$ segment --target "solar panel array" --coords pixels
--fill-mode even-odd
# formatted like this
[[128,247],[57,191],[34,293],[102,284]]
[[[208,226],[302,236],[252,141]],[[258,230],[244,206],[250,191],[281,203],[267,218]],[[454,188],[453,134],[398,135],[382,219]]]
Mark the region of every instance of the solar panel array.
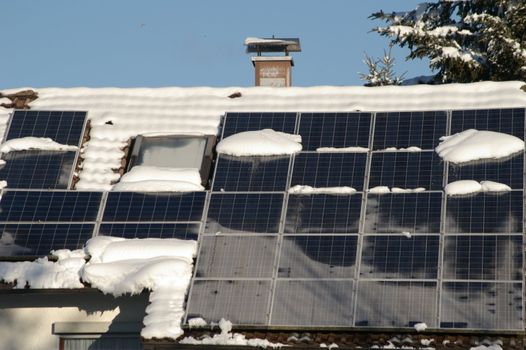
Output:
[[[210,322],[225,318],[239,325],[287,327],[340,327],[405,328],[423,322],[432,328],[523,330],[523,213],[524,155],[520,154],[501,161],[480,161],[461,166],[444,162],[434,151],[441,137],[472,128],[502,132],[524,138],[524,109],[496,110],[357,113],[228,113],[224,121],[222,137],[245,131],[267,128],[301,135],[303,151],[295,155],[276,157],[234,157],[219,155],[210,194],[205,203],[204,225],[199,238],[200,247],[187,307],[187,318],[202,317]],[[486,193],[457,197],[445,196],[443,189],[447,183],[464,179],[497,181],[511,186],[512,191],[505,193]],[[296,185],[319,187],[351,186],[358,191],[350,195],[288,193],[289,188]],[[367,191],[378,186],[406,189],[425,188],[419,192],[377,193]],[[332,148],[360,147],[346,154]]]
[[[483,161],[460,166],[443,162],[434,151],[440,137],[470,128],[498,131],[524,138],[524,109],[497,110],[376,113],[228,113],[224,120],[222,138],[243,131],[269,128],[302,136],[303,151],[295,155],[275,157],[240,157],[218,156],[209,191],[181,193],[86,192],[65,190],[72,176],[61,164],[71,164],[71,155],[33,151],[22,154],[9,153],[3,157],[11,167],[0,170],[11,177],[0,201],[0,259],[47,255],[51,249],[78,249],[95,234],[129,238],[178,238],[199,240],[199,250],[187,304],[187,319],[198,316],[212,322],[225,317],[238,325],[289,327],[341,327],[404,328],[422,322],[433,328],[523,330],[523,213],[524,155],[520,154],[501,161]],[[63,144],[79,144],[84,125],[76,113],[16,111],[7,133],[7,139],[28,136],[49,137]],[[461,197],[446,197],[443,191],[445,184],[461,179],[490,180],[508,184],[513,191],[496,194],[482,193]],[[358,191],[349,195],[288,193],[293,185],[307,185],[315,187],[353,187]],[[416,193],[374,193],[367,190],[378,186],[407,189],[426,188]],[[354,152],[341,153],[329,148],[359,147]],[[18,157],[32,159],[27,161],[16,164]],[[48,118],[49,127],[45,126],[40,118]]]
[[[5,180],[10,188],[35,189],[69,189],[78,153],[74,151],[20,150],[2,154],[2,159],[6,163],[0,166],[0,180]],[[80,146],[86,120],[86,112],[58,111],[44,111],[16,110],[12,116],[5,136],[6,141],[27,137],[47,138],[64,145]]]

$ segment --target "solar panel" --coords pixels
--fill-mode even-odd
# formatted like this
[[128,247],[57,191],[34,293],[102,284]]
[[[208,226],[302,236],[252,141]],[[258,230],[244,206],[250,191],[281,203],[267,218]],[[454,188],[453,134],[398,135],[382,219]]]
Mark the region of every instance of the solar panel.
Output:
[[285,236],[283,239],[279,263],[278,274],[279,278],[349,278],[353,277],[355,273],[357,248],[357,236],[341,235],[325,235],[321,236],[309,235],[298,235],[296,236]]
[[301,153],[295,156],[291,185],[306,185],[314,187],[337,187],[348,186],[360,191],[363,189],[364,177],[366,166],[367,155],[362,153]]
[[524,129],[525,109],[521,108],[517,108],[515,109],[501,109],[479,110],[460,110],[452,112],[451,127],[451,135],[468,129],[486,130],[509,134],[524,139]]
[[444,266],[443,279],[470,280],[510,280],[523,281],[522,267],[523,255],[523,239],[522,235],[517,235],[513,236],[505,235],[498,236],[492,235],[467,235],[463,236],[449,236],[445,238],[444,261]]
[[0,257],[11,257],[15,256],[20,257],[47,256],[52,250],[65,249],[73,250],[82,248],[86,241],[92,237],[94,229],[94,224],[76,224],[70,223],[48,224],[33,223],[21,224],[12,224],[0,223]]
[[374,133],[374,150],[382,150],[392,147],[399,148],[418,147],[422,149],[432,150],[438,145],[440,137],[446,135],[447,131],[447,113],[444,111],[429,111],[427,112],[398,112],[376,113]]
[[28,151],[14,151],[2,155],[2,159],[7,163],[0,167],[0,180],[5,180],[10,188],[37,189],[67,189],[70,181],[76,156],[76,152],[59,152],[51,151],[32,150]]
[[523,189],[524,159],[523,154],[499,161],[478,161],[467,164],[458,165],[451,163],[449,164],[448,175],[448,183],[460,180],[474,180],[479,182],[484,181],[493,181],[505,184],[514,189]]
[[216,171],[214,179],[213,190],[218,191],[284,191],[287,184],[287,179],[290,157],[232,157],[223,155],[219,155],[216,165]]
[[396,187],[404,189],[413,189],[422,187],[428,190],[440,190],[443,188],[444,164],[435,152],[383,152],[381,153],[374,153],[372,156],[370,173],[369,188],[380,186]]
[[523,191],[513,191],[505,193],[480,193],[472,196],[462,197],[450,197],[447,199],[446,228],[446,233],[523,233]]
[[[268,127],[302,136],[303,151],[290,157],[250,157],[246,158],[219,156],[211,192],[204,203],[204,219],[194,278],[189,295],[186,319],[199,316],[215,323],[224,317],[239,325],[284,327],[411,328],[424,321],[431,328],[513,331],[523,329],[523,210],[524,154],[497,161],[478,161],[460,165],[446,163],[433,151],[442,137],[471,128],[503,132],[524,138],[524,109],[501,110],[358,113],[238,114],[228,113],[224,121],[225,135]],[[444,186],[450,182],[469,179],[477,181],[495,181],[509,185],[514,190],[504,193],[482,193],[460,196],[445,196]],[[297,184],[319,188],[348,186],[356,189],[356,193],[295,193],[289,189]],[[358,150],[318,149],[322,147],[363,147],[371,150]],[[370,190],[379,185],[392,190],[386,194]]]
[[6,138],[7,140],[29,136],[38,137],[47,137],[61,144],[80,146],[84,125],[86,118],[86,112],[64,111],[46,111],[24,110],[18,110],[13,113],[9,126]]
[[369,140],[371,117],[371,113],[302,113],[300,117],[299,134],[302,138],[303,151],[316,151],[317,148],[330,147],[340,148],[353,147],[358,147],[369,148]]
[[442,192],[422,192],[417,193],[375,194],[368,194],[367,199],[365,221],[365,225],[364,229],[366,233],[440,233]]
[[99,228],[98,234],[107,236],[120,237],[129,239],[136,238],[173,238],[193,240],[197,240],[200,228],[200,223],[191,223],[102,223]]
[[360,278],[367,278],[390,279],[436,279],[438,271],[439,245],[440,235],[431,235],[407,237],[390,235],[380,236],[364,236],[362,251]]
[[283,199],[283,194],[273,193],[214,193],[211,197],[208,212],[208,216],[205,228],[205,232],[210,233],[234,233],[238,232],[265,233],[277,233],[279,229]]
[[272,318],[270,323],[274,325],[297,326],[345,326],[352,323],[353,311],[353,280],[279,280],[276,285],[272,312]]
[[23,222],[95,222],[97,218],[102,194],[98,192],[62,191],[21,191],[23,190],[11,191],[9,190],[4,192],[0,201],[0,222],[8,222],[12,223]]
[[522,313],[523,307],[522,284],[518,283],[486,282],[444,282],[442,285],[441,304],[441,312],[440,327],[445,328],[490,329],[524,330]]
[[206,192],[178,193],[162,192],[158,193],[110,192],[108,195],[103,216],[103,222],[153,222],[158,221],[163,222],[170,221],[174,222],[179,221],[189,222],[187,221],[201,221]]
[[258,113],[253,112],[247,113],[234,113],[228,112],[222,130],[223,139],[224,138],[236,133],[248,131],[253,131],[265,129],[271,129],[282,132],[293,134],[296,126],[296,113],[276,113],[272,112]]
[[358,229],[360,217],[362,194],[344,195],[314,194],[316,195],[289,195],[285,224],[285,233],[357,233]]
[[237,236],[208,236],[202,238],[201,245],[201,253],[197,266],[196,277],[215,278],[215,277],[226,278],[251,277],[252,278],[272,278],[273,266],[276,252],[277,238],[270,236],[253,236],[249,237]]
[[364,280],[359,282],[357,294],[355,322],[355,326],[360,327],[408,327],[413,328],[416,323],[425,323],[429,327],[436,327],[436,307],[437,287],[436,282],[414,281],[368,281]]
[[270,280],[202,280],[196,279],[193,284],[191,298],[187,307],[187,313],[189,318],[200,317],[210,322],[217,322],[222,318],[229,320],[235,324],[247,324],[251,325],[266,324],[268,321],[268,310],[271,292],[271,284]]

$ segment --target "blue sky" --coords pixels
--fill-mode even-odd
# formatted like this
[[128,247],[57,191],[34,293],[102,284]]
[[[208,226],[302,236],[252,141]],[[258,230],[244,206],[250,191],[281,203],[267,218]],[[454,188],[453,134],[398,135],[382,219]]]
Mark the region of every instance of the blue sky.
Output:
[[[3,47],[0,57],[0,88],[30,87],[115,86],[123,87],[146,86],[253,86],[253,69],[248,56],[244,51],[243,42],[246,36],[269,37],[300,37],[303,51],[294,55],[293,84],[297,86],[328,85],[362,85],[357,72],[365,72],[366,68],[362,61],[364,52],[375,57],[381,55],[388,41],[369,30],[377,24],[366,17],[380,8],[386,11],[413,9],[421,0],[330,0],[326,1],[298,0],[267,0],[263,1],[241,0],[196,0],[192,1],[166,0],[92,0],[88,1],[60,0],[19,0],[3,2],[0,25]],[[392,51],[397,59],[397,73],[407,72],[406,77],[429,74],[427,62],[404,60],[409,50],[396,48]]]

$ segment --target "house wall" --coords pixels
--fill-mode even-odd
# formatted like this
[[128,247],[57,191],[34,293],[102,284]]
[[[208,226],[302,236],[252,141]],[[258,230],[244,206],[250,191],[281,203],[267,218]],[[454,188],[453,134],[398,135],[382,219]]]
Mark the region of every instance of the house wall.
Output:
[[[7,350],[32,350],[59,349],[59,336],[53,333],[53,324],[59,322],[110,322],[109,333],[113,325],[124,322],[142,322],[148,302],[148,297],[146,293],[137,296],[115,298],[96,291],[85,291],[45,292],[22,292],[14,294],[1,294],[0,299],[0,349]],[[80,325],[79,333],[85,332]]]

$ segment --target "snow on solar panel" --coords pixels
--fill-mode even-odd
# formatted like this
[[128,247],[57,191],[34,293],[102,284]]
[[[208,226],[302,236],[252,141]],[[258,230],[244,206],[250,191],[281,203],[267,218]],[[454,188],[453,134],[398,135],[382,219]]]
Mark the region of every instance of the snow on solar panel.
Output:
[[[6,162],[0,169],[0,179],[5,180],[10,188],[33,189],[68,189],[76,161],[77,151],[21,150],[2,154],[2,160]],[[86,112],[50,111],[38,111],[16,110],[11,117],[6,135],[6,140],[22,139],[26,137],[41,138],[47,138],[59,144],[80,147],[83,132],[86,120]]]
[[[198,316],[214,322],[225,316],[238,325],[389,328],[412,327],[423,321],[431,328],[523,330],[522,308],[523,220],[523,153],[503,159],[450,164],[439,157],[434,150],[442,137],[473,128],[512,134],[524,140],[524,109],[499,110],[362,113],[297,113],[297,127],[276,119],[276,114],[244,113],[227,114],[223,124],[224,135],[277,125],[276,130],[302,135],[303,151],[292,156],[266,160],[262,157],[219,159],[211,195],[205,205],[206,224],[202,231],[196,271],[188,300],[187,319]],[[512,192],[481,193],[461,196],[445,196],[444,187],[451,182],[466,179],[498,182],[512,187]],[[303,185],[311,191],[297,191]],[[344,186],[356,191],[342,191]]]

